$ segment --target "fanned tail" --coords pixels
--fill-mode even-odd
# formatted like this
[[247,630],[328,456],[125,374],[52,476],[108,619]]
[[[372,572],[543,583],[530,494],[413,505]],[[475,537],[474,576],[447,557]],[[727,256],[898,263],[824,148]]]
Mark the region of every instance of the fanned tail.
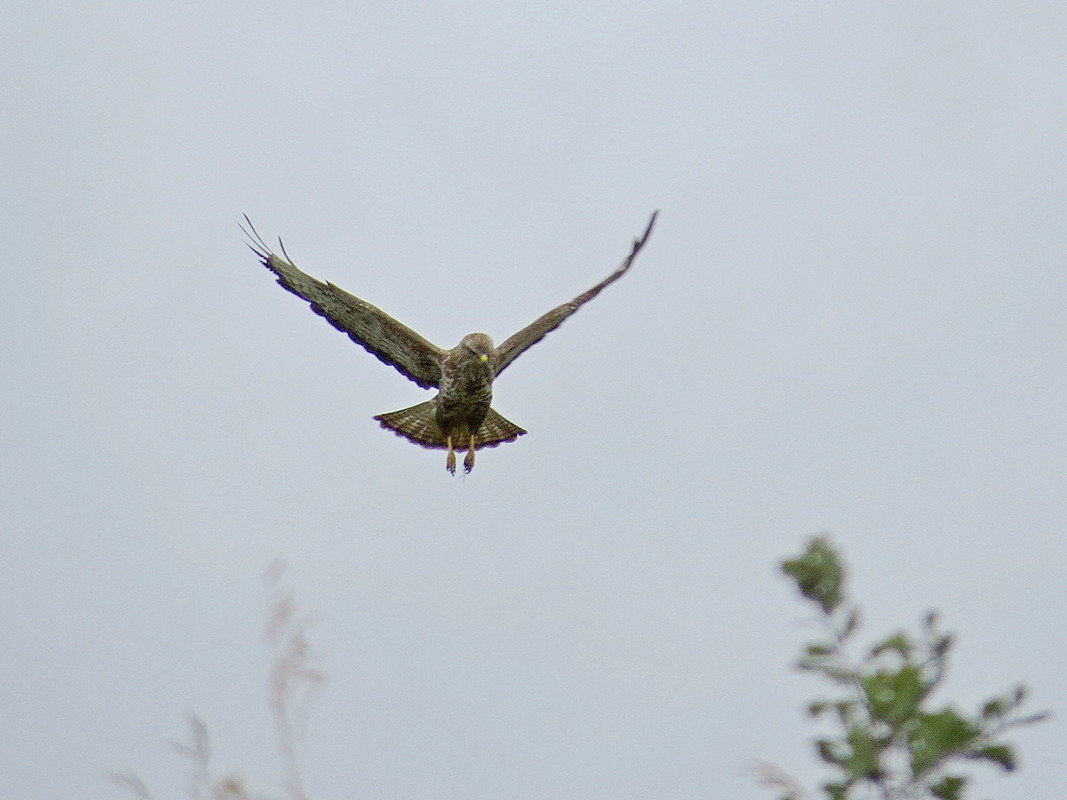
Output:
[[[447,439],[435,420],[434,402],[432,400],[404,409],[373,417],[382,427],[426,448],[447,448]],[[491,408],[475,436],[475,450],[490,447],[514,440],[527,432],[506,419]],[[465,450],[468,443],[459,437],[454,436],[453,442],[457,449]]]
[[475,440],[475,449],[480,449],[486,447],[493,447],[503,443],[512,441],[528,432],[508,420],[491,408],[478,431]]
[[374,418],[382,427],[425,447],[446,447],[447,443],[434,417],[434,401],[428,401],[405,409],[376,416]]

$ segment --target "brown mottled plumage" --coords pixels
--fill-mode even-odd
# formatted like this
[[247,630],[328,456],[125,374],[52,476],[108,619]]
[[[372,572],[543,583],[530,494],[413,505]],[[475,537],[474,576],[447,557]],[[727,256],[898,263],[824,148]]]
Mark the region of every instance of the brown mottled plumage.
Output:
[[654,212],[642,237],[635,240],[630,254],[612,274],[581,295],[553,309],[496,347],[486,333],[468,333],[453,350],[441,349],[374,306],[329,283],[324,283],[300,271],[289,259],[282,245],[283,258],[272,252],[246,217],[250,246],[266,267],[276,274],[280,285],[309,302],[313,310],[385,363],[390,364],[421,387],[440,389],[433,399],[405,409],[374,417],[382,426],[424,447],[448,449],[446,468],[455,474],[455,450],[467,450],[463,466],[467,473],[473,468],[475,450],[512,441],[526,432],[491,409],[493,380],[519,355],[557,327],[584,304],[625,273],[647,241],[657,216]]

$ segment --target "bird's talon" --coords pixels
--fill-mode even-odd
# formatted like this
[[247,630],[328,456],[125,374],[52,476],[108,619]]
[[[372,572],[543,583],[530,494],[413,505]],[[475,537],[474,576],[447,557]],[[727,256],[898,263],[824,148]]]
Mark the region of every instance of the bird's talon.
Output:
[[473,433],[469,438],[468,446],[468,450],[464,460],[465,473],[470,473],[473,468],[475,459],[475,441],[476,437]]

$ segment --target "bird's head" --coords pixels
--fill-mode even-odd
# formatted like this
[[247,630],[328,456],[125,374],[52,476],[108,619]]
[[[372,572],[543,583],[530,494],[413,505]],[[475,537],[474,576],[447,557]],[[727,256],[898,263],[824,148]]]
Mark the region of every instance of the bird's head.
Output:
[[472,333],[465,336],[460,343],[460,348],[471,357],[482,363],[488,362],[494,353],[494,345],[492,340],[486,333]]

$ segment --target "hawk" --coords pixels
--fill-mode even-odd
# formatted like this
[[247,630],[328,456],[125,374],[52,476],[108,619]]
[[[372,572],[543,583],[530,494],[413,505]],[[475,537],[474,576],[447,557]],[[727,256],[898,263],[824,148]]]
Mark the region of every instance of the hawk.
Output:
[[486,333],[469,333],[451,350],[442,349],[376,307],[328,282],[324,283],[302,272],[291,262],[280,239],[281,256],[271,251],[245,214],[249,244],[266,268],[275,274],[279,285],[310,303],[311,309],[383,362],[390,365],[421,387],[439,390],[435,398],[408,408],[374,417],[381,426],[423,447],[447,449],[446,469],[455,475],[457,450],[467,450],[463,463],[465,472],[473,470],[476,450],[509,442],[527,432],[491,409],[492,383],[518,356],[560,325],[578,309],[627,272],[649,238],[659,211],[653,213],[642,236],[634,241],[631,252],[613,273],[584,293],[550,311],[497,346]]

